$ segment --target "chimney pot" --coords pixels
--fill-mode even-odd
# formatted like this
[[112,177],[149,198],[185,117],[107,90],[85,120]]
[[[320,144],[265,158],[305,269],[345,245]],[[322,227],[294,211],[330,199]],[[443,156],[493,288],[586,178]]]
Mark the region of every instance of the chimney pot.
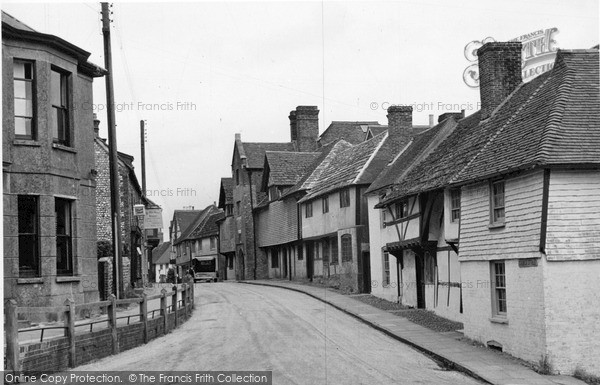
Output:
[[522,44],[519,42],[492,42],[484,44],[477,52],[478,58],[480,85],[481,111],[481,120],[489,118],[494,110],[511,94],[522,81]]
[[99,138],[99,129],[100,121],[97,117],[97,113],[93,113],[93,126],[96,139],[97,138]]
[[430,128],[434,126],[434,116],[433,114],[429,114],[429,126]]

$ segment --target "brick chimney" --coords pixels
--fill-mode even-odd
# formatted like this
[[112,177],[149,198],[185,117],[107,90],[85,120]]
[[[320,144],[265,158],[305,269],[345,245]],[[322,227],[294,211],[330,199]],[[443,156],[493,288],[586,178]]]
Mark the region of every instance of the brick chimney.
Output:
[[387,109],[388,127],[388,132],[390,137],[393,138],[403,136],[413,137],[413,132],[412,115],[413,107],[411,106],[391,106]]
[[290,137],[292,142],[296,142],[297,140],[297,133],[296,114],[296,110],[292,110],[289,115],[290,125]]
[[[319,133],[318,118],[319,111],[317,106],[298,106],[295,111],[295,114],[290,113],[290,120],[292,135],[295,128],[296,134],[295,141],[293,136],[292,137],[292,141],[295,145],[297,151],[302,152],[312,152],[317,150],[318,146],[317,142]],[[294,122],[292,117],[296,117]]]
[[93,113],[93,122],[94,128],[95,138],[99,138],[99,129],[100,121],[97,117],[97,113]]
[[489,118],[494,110],[511,94],[522,81],[521,63],[522,59],[522,44],[519,42],[491,42],[485,44],[477,50],[479,68],[480,88],[481,110],[481,120]]

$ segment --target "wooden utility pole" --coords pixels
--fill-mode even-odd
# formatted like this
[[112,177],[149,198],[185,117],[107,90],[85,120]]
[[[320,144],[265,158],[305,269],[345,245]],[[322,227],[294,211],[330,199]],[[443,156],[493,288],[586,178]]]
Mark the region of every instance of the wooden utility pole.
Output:
[[140,120],[140,129],[141,151],[141,156],[142,178],[142,195],[146,196],[146,178],[145,157],[145,143],[146,139],[145,130],[145,122],[144,120]]
[[105,66],[108,72],[105,77],[106,87],[107,114],[109,149],[109,155],[111,202],[113,250],[113,277],[114,293],[117,298],[123,298],[123,291],[121,243],[120,190],[117,147],[116,126],[115,117],[112,60],[111,49],[110,26],[111,21],[110,18],[109,4],[105,2],[101,2],[102,16],[102,28],[104,44]]

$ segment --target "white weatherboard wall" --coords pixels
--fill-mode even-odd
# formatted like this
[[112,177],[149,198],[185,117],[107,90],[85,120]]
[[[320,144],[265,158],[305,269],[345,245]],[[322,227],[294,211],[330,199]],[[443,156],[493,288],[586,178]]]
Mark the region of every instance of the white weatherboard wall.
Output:
[[[463,299],[465,335],[481,342],[486,343],[493,341],[500,343],[506,352],[528,361],[537,363],[545,353],[544,312],[544,274],[545,256],[539,251],[541,224],[543,181],[543,170],[505,179],[505,226],[501,228],[489,228],[490,219],[490,190],[488,181],[463,187],[461,201],[460,248],[461,276],[463,284]],[[507,314],[506,319],[507,323],[497,323],[492,321],[492,293],[490,260],[504,259],[506,272]],[[518,258],[538,258],[538,267],[519,267]]]
[[553,369],[565,373],[571,373],[578,367],[596,376],[600,375],[600,283],[600,171],[553,171],[550,175],[546,251],[549,262],[545,265],[546,335],[548,353]]

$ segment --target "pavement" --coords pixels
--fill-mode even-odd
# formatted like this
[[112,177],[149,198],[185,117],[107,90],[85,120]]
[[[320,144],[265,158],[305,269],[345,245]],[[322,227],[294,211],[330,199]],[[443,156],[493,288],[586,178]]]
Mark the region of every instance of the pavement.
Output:
[[364,303],[349,296],[338,293],[330,289],[300,284],[282,280],[265,280],[261,281],[242,281],[246,284],[276,287],[303,293],[328,304],[339,310],[356,318],[370,326],[428,355],[451,369],[460,371],[480,380],[491,384],[506,385],[585,385],[585,383],[570,376],[557,376],[541,375],[530,368],[521,364],[516,360],[494,351],[473,346],[456,338],[463,335],[457,332],[445,333],[440,333],[416,324],[406,319]]

